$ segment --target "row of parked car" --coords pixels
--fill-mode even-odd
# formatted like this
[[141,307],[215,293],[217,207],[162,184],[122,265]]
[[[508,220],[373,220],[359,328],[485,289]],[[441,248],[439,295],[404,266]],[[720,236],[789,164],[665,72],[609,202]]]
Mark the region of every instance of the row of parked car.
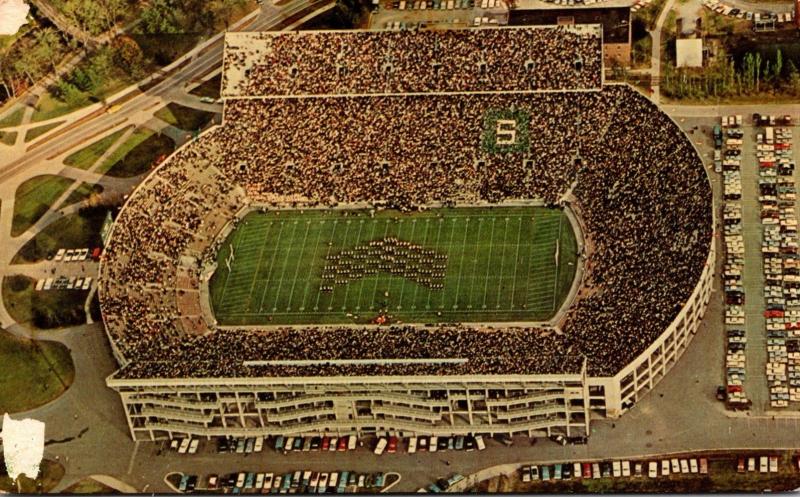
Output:
[[793,308],[800,307],[800,242],[797,231],[796,202],[796,189],[793,175],[795,166],[792,151],[792,128],[767,126],[757,134],[756,155],[759,167],[759,188],[763,231],[762,246],[767,346],[766,372],[770,393],[770,406],[775,407],[787,407],[790,401],[800,401],[800,342],[795,328],[800,328],[799,311]]
[[[481,435],[469,435],[465,436],[461,436],[443,437],[431,436],[409,437],[406,447],[409,454],[425,451],[433,452],[451,450],[481,451],[486,449],[485,441]],[[402,439],[396,436],[388,436],[379,438],[374,449],[374,454],[381,455],[385,452],[388,453],[402,452]]]
[[520,468],[520,475],[523,482],[580,479],[643,477],[646,473],[648,477],[653,478],[670,476],[670,474],[708,474],[708,460],[704,458],[671,458],[658,461],[633,461],[625,460],[563,463],[552,465],[525,465]]
[[741,148],[744,135],[741,127],[744,121],[742,115],[722,116],[721,125],[714,126],[715,158],[715,170],[723,172],[723,201],[724,253],[723,284],[725,299],[725,315],[724,320],[727,338],[725,366],[726,366],[726,384],[717,388],[717,398],[726,402],[727,406],[732,409],[747,409],[752,404],[744,391],[746,339],[744,335],[745,315],[744,308],[746,297],[742,281],[745,252],[742,221],[741,186]]
[[72,277],[61,276],[54,278],[44,278],[38,279],[35,285],[35,291],[60,290],[89,290],[91,287],[93,279],[92,277]]
[[101,248],[97,247],[92,249],[87,248],[69,249],[59,249],[51,259],[57,262],[77,262],[86,261],[88,258],[96,261],[99,260],[102,250]]
[[792,21],[794,17],[794,12],[788,12],[777,13],[769,12],[757,12],[745,10],[727,5],[717,0],[704,0],[703,5],[707,8],[719,14],[755,22],[768,21],[778,23],[788,23]]
[[750,472],[771,473],[778,473],[778,456],[774,456],[764,456],[738,457],[737,472],[740,473]]
[[319,472],[308,470],[299,470],[283,474],[267,472],[241,472],[224,475],[211,474],[207,476],[205,488],[197,489],[198,475],[182,475],[178,490],[189,493],[199,489],[205,492],[220,492],[238,494],[244,493],[257,494],[277,494],[312,493],[316,494],[333,493],[354,493],[362,491],[377,492],[386,485],[386,479],[384,473],[359,473],[352,471]]

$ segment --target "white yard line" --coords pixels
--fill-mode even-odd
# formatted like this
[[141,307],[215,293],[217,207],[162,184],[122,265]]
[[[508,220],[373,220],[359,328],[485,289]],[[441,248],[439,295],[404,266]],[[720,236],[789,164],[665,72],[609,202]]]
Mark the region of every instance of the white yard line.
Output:
[[[477,247],[484,244],[479,244],[480,238],[480,234],[482,229],[482,225],[483,217],[479,217],[478,222],[479,226],[476,245],[473,254],[475,256],[473,268],[471,277],[468,279],[470,280],[469,295],[467,301],[467,308],[470,309],[472,308],[472,296],[474,287],[475,275],[477,275],[478,259],[479,261]],[[491,249],[491,241],[490,243],[490,251]]]
[[[397,308],[398,310],[402,309],[402,304],[405,287],[408,280],[408,278],[401,278],[401,286],[400,297]],[[413,244],[415,229],[416,231],[416,220],[412,219],[411,221],[412,225],[412,231],[409,239]],[[397,237],[402,239],[400,236]],[[420,286],[418,285],[415,284],[415,286]]]
[[554,253],[555,260],[554,262],[556,271],[555,274],[553,291],[552,304],[552,311],[555,311],[556,304],[558,283],[559,273],[559,267],[560,267],[558,258],[559,256],[559,242],[561,233],[563,216],[559,216],[559,224],[558,237],[556,238],[555,255]]
[[465,230],[464,239],[462,242],[462,251],[459,266],[459,275],[455,295],[456,302],[454,305],[455,308],[457,305],[458,298],[463,271],[463,263],[464,257],[466,250],[466,243],[469,226],[469,218],[467,218],[465,222]]
[[[331,249],[334,236],[338,222],[338,219],[333,219],[333,228],[330,235],[330,239],[328,241],[328,247],[326,251],[326,256],[325,260],[327,261],[330,254]],[[322,292],[321,288],[318,288],[317,295],[314,306],[314,311],[318,310],[319,300],[323,292]]]
[[[306,230],[304,234],[304,238],[302,244],[299,255],[297,258],[297,262],[290,292],[289,298],[287,304],[287,310],[290,310],[292,302],[294,290],[296,284],[301,263],[304,259],[302,256],[307,246],[306,243],[311,224],[310,219],[306,224]],[[309,266],[313,267],[313,264],[309,264]]]
[[[311,287],[312,279],[312,275],[314,268],[314,263],[309,264],[309,269],[308,273],[306,277],[306,284],[304,288],[303,297],[301,303],[300,311],[305,311],[305,302],[308,295],[308,292]],[[315,245],[314,251],[312,257],[312,261],[316,261],[319,244],[323,231],[322,225],[325,223],[324,219],[320,221],[320,226],[318,234]],[[310,222],[315,222],[319,219],[314,219]]]
[[[342,310],[347,310],[346,305],[347,307],[347,299],[351,285],[348,283],[345,287],[345,293],[342,308]],[[360,218],[359,223],[359,230],[356,239],[355,245],[358,245],[361,235],[362,229],[363,231],[364,220]]]
[[[501,264],[499,273],[502,277],[504,267],[506,243],[506,238],[508,231],[508,225],[510,218],[505,216],[505,224],[503,238],[503,254],[501,258]],[[501,277],[498,281],[497,296],[496,309],[500,308],[501,291],[502,287],[503,280]]]
[[[223,287],[222,293],[220,297],[219,302],[220,309],[224,309],[225,295],[228,288],[228,281],[233,270],[233,265],[227,273]],[[236,236],[233,242],[230,243],[235,254],[238,243],[242,237],[240,231]]]
[[[356,310],[360,310],[362,306],[361,307],[361,302],[363,293],[363,289],[367,282],[366,277],[362,277],[361,284],[359,288],[359,294],[357,303]],[[375,231],[377,227],[378,223],[378,219],[373,219],[372,228],[370,235],[370,240],[374,240]]]
[[[375,308],[377,292],[380,278],[375,278],[375,283],[373,291],[372,302],[368,309],[372,310]],[[383,238],[386,238],[388,234],[391,220],[387,218],[386,227]]]
[[520,216],[519,220],[518,233],[516,245],[515,261],[514,266],[514,273],[512,281],[512,293],[510,305],[509,309],[513,309],[516,287],[516,282],[519,252],[522,222],[522,218]]
[[[263,304],[269,285],[275,260],[278,258],[279,251],[276,249],[275,253],[270,262],[270,266],[268,270],[267,277],[260,301],[259,308],[259,312],[261,312],[263,308]],[[276,243],[278,245],[282,236],[282,233],[285,223],[281,222],[279,231]],[[256,271],[259,271],[261,266],[260,261]],[[262,243],[266,244],[266,240]]]
[[253,278],[250,289],[248,293],[247,304],[245,308],[249,309],[252,301],[252,295],[261,264],[266,245],[265,240],[272,226],[267,225],[262,242],[259,253],[259,260],[253,275]]
[[[437,232],[436,245],[437,250],[441,250],[439,247],[441,231],[442,226],[445,224],[443,218],[437,218],[439,219]],[[430,303],[432,292],[428,292],[428,297],[426,303],[426,309],[430,309]],[[449,247],[445,251],[449,259],[450,254]],[[443,290],[439,292],[441,295],[445,294]]]

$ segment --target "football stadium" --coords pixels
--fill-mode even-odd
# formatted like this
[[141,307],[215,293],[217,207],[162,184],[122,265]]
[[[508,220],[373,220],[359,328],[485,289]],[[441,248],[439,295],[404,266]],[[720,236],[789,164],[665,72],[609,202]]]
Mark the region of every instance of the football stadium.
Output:
[[120,394],[134,440],[155,440],[176,437],[379,434],[418,435],[508,434],[588,436],[592,417],[618,417],[635,405],[674,365],[698,329],[710,297],[714,260],[711,186],[699,155],[677,125],[632,86],[604,83],[600,25],[577,25],[413,31],[317,31],[226,34],[222,76],[223,121],[180,148],[138,186],[116,218],[100,268],[100,300],[106,331],[119,368],[106,382]]

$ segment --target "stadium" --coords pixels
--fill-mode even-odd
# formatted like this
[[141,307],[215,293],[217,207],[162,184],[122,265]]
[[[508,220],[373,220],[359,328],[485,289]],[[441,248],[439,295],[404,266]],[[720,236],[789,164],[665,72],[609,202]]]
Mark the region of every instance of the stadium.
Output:
[[179,149],[140,183],[116,218],[101,264],[99,294],[105,327],[119,369],[105,381],[120,394],[134,440],[154,440],[182,436],[227,436],[395,433],[401,435],[508,434],[588,436],[592,417],[618,417],[636,404],[675,364],[697,331],[710,297],[715,257],[711,186],[699,155],[675,122],[630,86],[604,83],[600,26],[584,25],[397,32],[357,31],[226,33],[222,83],[223,121]]

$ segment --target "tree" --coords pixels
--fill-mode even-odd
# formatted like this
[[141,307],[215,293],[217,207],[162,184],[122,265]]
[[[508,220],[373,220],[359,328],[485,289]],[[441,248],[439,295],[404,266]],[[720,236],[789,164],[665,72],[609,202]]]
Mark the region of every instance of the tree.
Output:
[[237,8],[241,8],[247,4],[247,0],[219,0],[219,10],[222,15],[225,25],[226,30],[228,29],[230,20],[234,10]]
[[102,14],[102,19],[105,25],[105,31],[111,30],[115,27],[117,18],[121,16],[126,6],[125,0],[98,0],[97,4]]
[[172,6],[165,0],[154,0],[147,9],[144,10],[141,15],[141,26],[145,33],[154,34],[175,34],[180,32],[180,26],[176,17]]
[[47,60],[54,74],[57,71],[56,62],[61,51],[61,42],[59,34],[52,28],[46,27],[36,31],[34,37],[35,49],[38,53],[39,58]]
[[55,84],[60,98],[66,103],[72,106],[77,106],[85,103],[87,99],[84,93],[81,92],[78,88],[68,81],[61,79]]
[[135,79],[140,79],[144,76],[145,70],[145,58],[140,46],[134,39],[126,35],[116,37],[113,46],[114,52],[113,59],[116,66],[123,69]]

